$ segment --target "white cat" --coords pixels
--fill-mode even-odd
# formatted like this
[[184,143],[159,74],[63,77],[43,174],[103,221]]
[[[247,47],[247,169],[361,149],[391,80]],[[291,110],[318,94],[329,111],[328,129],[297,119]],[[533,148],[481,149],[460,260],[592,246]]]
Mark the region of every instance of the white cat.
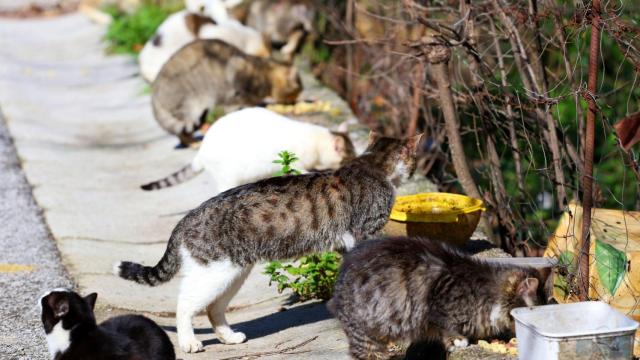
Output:
[[228,10],[242,3],[244,0],[185,0],[185,6],[188,11],[201,14],[212,18],[218,22],[222,22],[226,20],[234,20],[229,14]]
[[166,61],[183,46],[197,39],[218,39],[236,47],[250,56],[268,57],[271,53],[263,35],[256,30],[243,25],[234,19],[225,19],[221,21],[185,10],[171,15],[161,24],[154,35],[145,45],[140,53],[138,58],[141,74],[149,82],[153,81]]
[[278,157],[278,153],[284,150],[292,152],[300,159],[291,165],[298,170],[322,170],[338,168],[343,161],[355,156],[355,150],[348,136],[341,132],[333,132],[324,127],[293,120],[264,108],[255,107],[240,110],[226,115],[215,122],[207,132],[197,154],[190,164],[163,179],[141,186],[145,190],[154,190],[172,186],[192,178],[204,169],[214,178],[217,192],[222,192],[237,186],[270,177],[280,169],[280,165],[272,163]]

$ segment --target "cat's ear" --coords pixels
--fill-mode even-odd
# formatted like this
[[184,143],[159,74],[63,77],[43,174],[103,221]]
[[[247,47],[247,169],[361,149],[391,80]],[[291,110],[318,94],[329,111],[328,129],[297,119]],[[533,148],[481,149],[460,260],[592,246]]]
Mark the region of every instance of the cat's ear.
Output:
[[348,121],[343,121],[338,127],[336,130],[336,132],[343,133],[347,133],[348,131]]
[[424,133],[420,133],[407,139],[407,147],[411,152],[415,153],[418,149],[421,142],[422,136],[423,138]]
[[65,316],[69,311],[69,300],[67,296],[62,296],[57,299],[52,307],[53,312],[55,317],[57,318],[61,318]]
[[334,145],[334,149],[338,154],[342,154],[346,152],[346,146],[347,148],[346,139],[341,135],[334,135],[333,138]]
[[381,138],[381,135],[375,131],[371,130],[369,133],[368,140],[368,145],[371,145],[379,139]]
[[524,299],[528,306],[532,306],[535,305],[532,300],[536,298],[537,288],[538,290],[539,280],[536,278],[526,278],[521,281],[517,288],[517,294]]
[[88,295],[86,295],[83,299],[89,306],[92,311],[94,309],[98,294],[94,292]]

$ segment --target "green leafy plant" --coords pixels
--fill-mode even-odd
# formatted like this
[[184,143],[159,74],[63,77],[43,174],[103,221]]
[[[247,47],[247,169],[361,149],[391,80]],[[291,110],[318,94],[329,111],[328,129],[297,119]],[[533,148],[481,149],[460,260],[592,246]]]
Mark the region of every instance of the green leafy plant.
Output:
[[152,4],[143,4],[134,12],[130,14],[125,13],[113,8],[104,9],[113,17],[106,34],[106,39],[109,44],[108,50],[114,53],[137,54],[148,40],[153,36],[156,30],[165,19],[173,12],[178,9],[174,7],[163,7]]
[[216,122],[219,119],[226,114],[224,107],[217,105],[216,105],[207,112],[204,122],[208,124],[212,124]]
[[271,262],[265,267],[265,274],[270,275],[270,285],[276,282],[279,293],[289,288],[298,296],[300,301],[305,301],[311,299],[316,299],[327,300],[331,298],[341,259],[340,255],[334,252],[326,252],[302,257],[294,264],[283,264],[277,261]]
[[[288,263],[284,264],[278,261],[274,261],[267,264],[265,268],[264,274],[269,275],[270,279],[269,285],[276,283],[278,291],[281,292],[287,289],[291,289],[301,302],[311,299],[327,300],[331,298],[341,259],[340,255],[334,252],[323,252],[302,257],[293,263]],[[285,150],[278,153],[279,159],[273,161],[273,163],[281,165],[281,169],[273,176],[279,176],[291,174],[300,174],[300,172],[292,167],[293,163],[298,160],[297,156],[293,153]]]
[[297,175],[301,172],[291,167],[291,164],[299,160],[295,154],[291,152],[285,150],[278,153],[279,159],[274,160],[273,163],[277,164],[281,164],[282,168],[274,174],[274,176],[291,175]]

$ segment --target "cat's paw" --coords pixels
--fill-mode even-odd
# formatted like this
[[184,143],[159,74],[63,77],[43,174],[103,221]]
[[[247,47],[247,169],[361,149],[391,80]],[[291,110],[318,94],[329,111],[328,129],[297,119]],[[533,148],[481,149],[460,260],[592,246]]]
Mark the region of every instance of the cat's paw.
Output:
[[466,348],[469,344],[467,339],[465,338],[461,338],[459,339],[455,339],[453,342],[454,346],[457,348]]
[[246,336],[244,333],[240,332],[232,332],[219,336],[219,337],[222,342],[226,344],[238,344],[242,343],[246,340]]
[[194,338],[187,340],[180,341],[179,339],[179,344],[182,351],[186,353],[194,353],[204,351],[202,342],[201,342]]
[[459,349],[463,349],[466,348],[469,344],[468,339],[464,337],[450,337],[452,338],[448,338],[445,342],[446,347],[449,352],[452,352]]

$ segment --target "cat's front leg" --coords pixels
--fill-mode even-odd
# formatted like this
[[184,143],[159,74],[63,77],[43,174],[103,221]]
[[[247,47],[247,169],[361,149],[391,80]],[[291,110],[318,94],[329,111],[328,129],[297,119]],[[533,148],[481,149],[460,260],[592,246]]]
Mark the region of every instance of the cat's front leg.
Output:
[[345,231],[336,241],[336,246],[333,248],[341,254],[347,253],[349,251],[354,247],[358,240],[357,241],[356,235],[349,231]]
[[458,349],[466,348],[469,344],[468,338],[454,331],[443,329],[435,325],[430,324],[427,334],[427,337],[436,340],[441,340],[445,348],[448,352],[452,352]]
[[359,242],[365,240],[374,238],[380,235],[381,230],[389,219],[385,218],[386,219],[380,219],[373,221],[366,222],[363,226],[363,231],[361,231],[359,239],[356,240]]
[[380,212],[376,216],[372,216],[362,219],[362,222],[360,226],[359,238],[355,238],[358,242],[364,240],[376,237],[380,232],[388,221],[389,219],[389,213]]
[[452,352],[456,350],[466,348],[469,344],[469,339],[461,335],[455,334],[450,335],[446,336],[443,340],[444,345],[448,352]]

